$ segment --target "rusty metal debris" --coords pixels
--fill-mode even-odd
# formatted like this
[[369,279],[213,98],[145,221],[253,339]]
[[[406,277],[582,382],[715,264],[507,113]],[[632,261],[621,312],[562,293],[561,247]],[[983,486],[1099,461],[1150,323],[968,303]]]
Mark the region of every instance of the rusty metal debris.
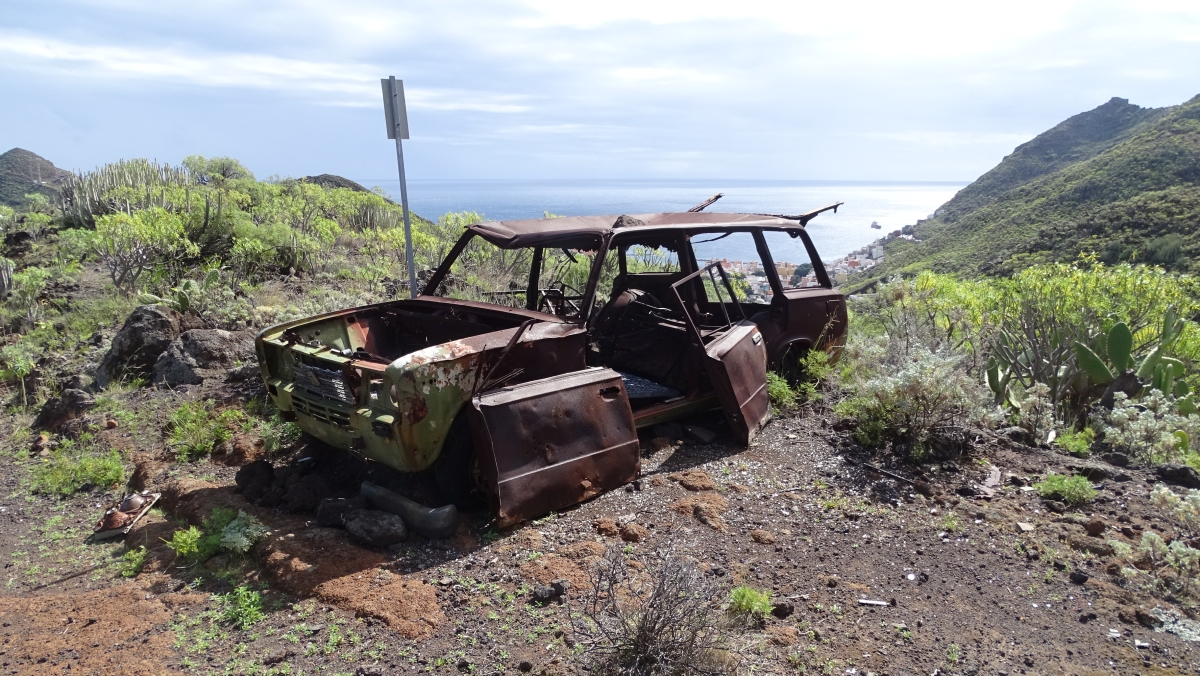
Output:
[[144,491],[140,493],[135,493],[124,496],[121,500],[111,503],[93,529],[92,537],[97,540],[109,539],[122,536],[128,533],[137,522],[150,510],[160,497],[160,493],[151,493]]
[[687,211],[693,213],[700,212],[720,199],[724,196],[723,193],[718,193],[691,208]]
[[[704,411],[722,410],[734,439],[747,444],[770,417],[765,378],[768,367],[788,372],[808,349],[825,349],[835,357],[844,343],[847,316],[843,294],[833,288],[804,225],[833,205],[792,217],[702,212],[719,194],[689,212],[485,222],[469,226],[417,297],[329,313],[264,329],[255,341],[261,372],[269,393],[283,415],[320,440],[406,472],[431,471],[445,500],[465,507],[481,492],[505,524],[531,518],[590,498],[636,478],[639,470],[638,431]],[[752,298],[741,295],[726,262],[697,259],[693,245],[736,233],[753,240],[769,292]],[[776,232],[802,240],[818,285],[800,289],[787,286],[772,258],[766,236]]]

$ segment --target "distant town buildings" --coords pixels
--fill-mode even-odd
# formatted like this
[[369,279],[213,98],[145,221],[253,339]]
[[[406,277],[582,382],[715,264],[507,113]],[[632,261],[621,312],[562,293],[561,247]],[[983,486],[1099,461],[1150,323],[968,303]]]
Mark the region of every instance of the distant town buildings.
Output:
[[[873,268],[884,259],[884,242],[899,238],[915,240],[912,235],[912,226],[906,226],[901,230],[896,230],[870,244],[839,259],[823,262],[828,275],[835,286],[846,283],[851,275]],[[750,288],[751,295],[765,301],[773,297],[773,292],[760,262],[722,259],[715,259],[707,262],[719,262],[726,271],[743,275]],[[796,278],[797,265],[786,261],[776,262],[776,270],[784,289],[816,287],[820,286],[815,273],[810,270],[802,277]]]
[[709,263],[715,262],[719,262],[724,270],[728,272],[734,272],[745,275],[759,274],[763,273],[760,261],[731,261],[727,259],[710,260]]

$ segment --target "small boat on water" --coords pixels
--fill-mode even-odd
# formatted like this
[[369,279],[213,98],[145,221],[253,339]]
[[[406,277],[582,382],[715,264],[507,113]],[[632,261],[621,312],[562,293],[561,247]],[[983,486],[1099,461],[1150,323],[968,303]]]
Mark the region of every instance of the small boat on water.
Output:
[[873,221],[870,226],[873,229],[882,229],[882,226],[875,221]]

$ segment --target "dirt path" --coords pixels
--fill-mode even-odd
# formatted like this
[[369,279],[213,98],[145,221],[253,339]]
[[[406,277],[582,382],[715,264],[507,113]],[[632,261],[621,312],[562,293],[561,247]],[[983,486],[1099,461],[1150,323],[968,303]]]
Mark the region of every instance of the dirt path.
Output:
[[[1171,530],[1147,504],[1151,482],[1141,473],[1113,468],[1086,514],[1050,514],[1035,493],[1015,485],[1050,468],[1064,471],[1073,458],[997,442],[953,463],[929,466],[919,489],[860,465],[885,461],[854,455],[820,417],[778,419],[749,450],[684,443],[647,454],[641,482],[505,534],[488,529],[486,514],[473,515],[455,541],[413,541],[386,553],[361,549],[340,530],[316,527],[305,517],[249,507],[230,488],[232,471],[212,465],[175,466],[173,514],[195,520],[219,503],[254,511],[274,530],[246,562],[225,560],[196,570],[179,567],[161,542],[177,526],[162,516],[150,518],[131,538],[150,547],[146,572],[130,582],[118,576],[120,545],[78,545],[99,499],[29,500],[17,489],[4,499],[0,546],[8,560],[10,582],[0,600],[5,646],[0,661],[9,673],[347,673],[376,664],[382,674],[414,671],[500,673],[573,671],[567,606],[528,604],[532,586],[566,578],[574,591],[586,586],[588,560],[614,545],[635,556],[672,541],[727,587],[744,584],[771,591],[777,603],[792,603],[796,612],[736,638],[743,673],[1009,674],[1194,673],[1200,666],[1197,644],[1141,624],[1167,603],[1106,572],[1116,556],[1088,550],[1110,540],[1130,543],[1143,529]],[[265,587],[267,618],[244,632],[222,624],[208,592],[228,591],[235,583]],[[986,482],[995,466],[1003,482],[992,497],[961,497]],[[1086,529],[1094,518],[1103,522],[1104,532],[1092,540]],[[898,466],[893,473],[916,479],[913,467]]]

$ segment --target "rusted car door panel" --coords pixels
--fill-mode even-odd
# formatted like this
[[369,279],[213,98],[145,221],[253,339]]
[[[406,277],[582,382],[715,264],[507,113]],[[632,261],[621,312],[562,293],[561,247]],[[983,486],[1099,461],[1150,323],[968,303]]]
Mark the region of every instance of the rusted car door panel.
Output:
[[734,436],[746,446],[769,420],[769,400],[766,385],[767,358],[762,335],[753,321],[741,320],[705,346],[705,367]]
[[639,443],[627,394],[619,373],[606,368],[591,368],[483,393],[473,398],[471,412],[472,427],[482,480],[503,525],[517,523],[585,500],[634,480],[640,468]]
[[[769,401],[766,388],[767,357],[764,337],[755,323],[745,317],[745,308],[738,303],[729,279],[720,263],[711,263],[684,277],[671,286],[677,300],[686,310],[685,315],[696,344],[703,350],[705,370],[728,421],[732,434],[746,446],[769,419]],[[724,289],[730,301],[727,308],[724,304],[710,303],[721,310],[726,324],[716,327],[703,325],[695,307],[689,308],[683,301],[682,286],[691,283],[702,282],[705,275],[711,283],[713,292],[719,295],[718,284]],[[731,320],[732,313],[741,314],[741,320]]]
[[[817,346],[825,337],[826,343],[823,347],[839,347],[843,344],[846,331],[847,313],[844,296],[839,290],[820,288],[789,290],[785,293],[787,309],[787,324],[786,335],[793,340],[799,338],[808,342],[812,346]],[[781,354],[786,345],[780,343],[779,348]],[[772,355],[773,360],[780,355]]]

